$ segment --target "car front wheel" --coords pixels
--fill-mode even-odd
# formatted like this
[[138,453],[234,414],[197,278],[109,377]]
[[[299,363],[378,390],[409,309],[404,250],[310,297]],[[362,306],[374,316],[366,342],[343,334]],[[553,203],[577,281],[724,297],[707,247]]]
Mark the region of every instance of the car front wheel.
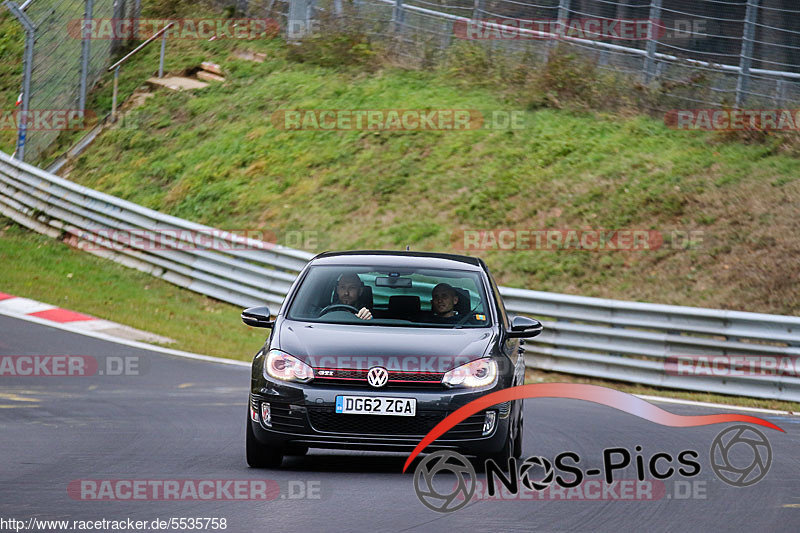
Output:
[[501,470],[506,471],[508,467],[509,460],[516,451],[517,447],[515,441],[521,438],[520,427],[517,428],[517,439],[512,438],[512,426],[509,424],[504,444],[500,450],[495,453],[478,456],[478,465],[479,471],[484,471],[486,459],[491,459]]
[[252,428],[251,422],[248,415],[246,426],[246,455],[248,466],[255,468],[276,468],[280,466],[283,460],[283,455],[279,450],[260,443],[256,438]]

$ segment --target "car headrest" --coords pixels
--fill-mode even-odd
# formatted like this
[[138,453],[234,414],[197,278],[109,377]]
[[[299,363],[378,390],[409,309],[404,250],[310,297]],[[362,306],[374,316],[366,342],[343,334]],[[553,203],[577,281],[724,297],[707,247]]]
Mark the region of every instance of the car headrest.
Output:
[[389,297],[388,308],[389,314],[395,316],[408,316],[420,313],[420,299],[418,296],[410,295],[394,295]]
[[372,287],[364,285],[363,289],[364,289],[361,296],[359,300],[359,310],[361,307],[365,307],[371,310],[373,309],[373,298]]
[[[372,287],[364,285],[363,290],[361,295],[354,306],[359,309],[365,307],[371,310],[373,309],[373,298]],[[337,304],[341,303],[339,299],[338,294],[334,291],[332,302],[332,304]]]
[[471,305],[469,292],[465,289],[454,287],[454,288],[458,295],[458,301],[454,307],[455,311],[457,311],[462,316],[468,313],[471,309]]

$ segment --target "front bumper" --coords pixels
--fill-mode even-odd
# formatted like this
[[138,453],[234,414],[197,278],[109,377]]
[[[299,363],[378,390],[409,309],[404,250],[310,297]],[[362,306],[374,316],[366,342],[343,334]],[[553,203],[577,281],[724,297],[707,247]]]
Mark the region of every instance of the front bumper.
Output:
[[[493,388],[476,390],[460,389],[380,389],[317,384],[309,385],[263,382],[251,392],[250,402],[259,414],[258,421],[249,420],[257,440],[272,447],[285,448],[295,445],[319,448],[395,451],[410,452],[431,429],[448,415],[473,400],[501,388],[499,384]],[[494,453],[502,449],[507,439],[511,417],[511,405],[507,402],[487,409],[496,412],[494,427],[484,436],[486,411],[481,411],[465,419],[427,447],[426,452],[447,449],[454,450],[466,455],[480,455]],[[338,395],[416,398],[416,415],[412,417],[335,413],[335,400]],[[270,404],[271,426],[265,424],[260,415],[262,401]]]

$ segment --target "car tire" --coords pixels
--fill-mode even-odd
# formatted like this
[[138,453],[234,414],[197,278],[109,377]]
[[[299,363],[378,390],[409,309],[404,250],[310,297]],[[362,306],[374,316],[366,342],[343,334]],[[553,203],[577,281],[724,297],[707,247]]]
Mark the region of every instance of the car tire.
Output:
[[276,468],[280,466],[283,460],[283,454],[277,449],[265,445],[259,442],[255,437],[249,416],[246,423],[246,452],[247,464],[253,468]]
[[490,459],[505,472],[508,468],[509,459],[512,455],[514,448],[514,443],[512,437],[512,429],[510,425],[509,426],[507,434],[503,447],[497,452],[478,456],[478,471],[484,472],[485,466],[486,459]]
[[524,423],[523,413],[524,412],[520,411],[519,419],[517,427],[517,435],[514,440],[513,453],[513,457],[520,459],[522,456],[523,450],[522,443],[523,445]]

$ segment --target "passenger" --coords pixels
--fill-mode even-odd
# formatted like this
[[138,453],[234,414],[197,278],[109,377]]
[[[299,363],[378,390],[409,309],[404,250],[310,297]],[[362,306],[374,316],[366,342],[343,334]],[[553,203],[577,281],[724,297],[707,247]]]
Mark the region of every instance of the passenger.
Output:
[[458,318],[458,314],[454,307],[458,304],[459,298],[457,292],[452,286],[446,283],[440,283],[434,287],[432,293],[431,307],[434,319],[444,319],[444,321],[454,321]]
[[[364,283],[356,273],[350,274],[342,274],[337,281],[336,289],[336,294],[338,298],[338,303],[347,305],[358,308],[362,296],[364,292]],[[373,318],[371,310],[362,305],[356,314],[359,319],[368,320]]]

